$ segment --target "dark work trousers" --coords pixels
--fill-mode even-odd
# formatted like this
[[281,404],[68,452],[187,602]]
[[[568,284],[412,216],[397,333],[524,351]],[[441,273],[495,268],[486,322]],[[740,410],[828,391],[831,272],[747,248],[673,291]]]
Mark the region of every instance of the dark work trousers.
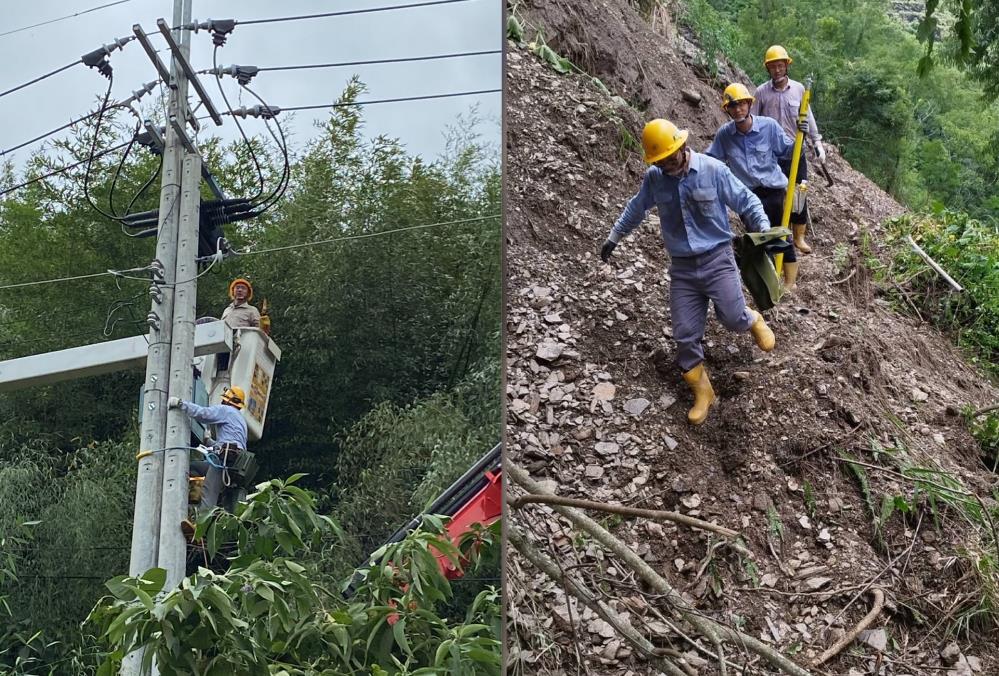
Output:
[[[796,185],[807,180],[808,176],[805,144],[803,143],[801,149],[800,159],[796,179]],[[790,221],[791,225],[802,224],[806,224],[808,221],[807,200],[805,205],[801,212],[795,213],[792,210]],[[792,158],[785,160],[779,160],[778,163],[785,176],[789,177]]]
[[[761,200],[765,212],[770,222],[771,228],[779,228],[783,217],[783,207],[786,191],[782,188],[775,188],[757,187],[752,190]],[[766,251],[772,260],[777,253],[785,254],[783,260],[787,262],[797,262],[796,254],[792,241],[774,241],[766,245]]]
[[733,248],[730,243],[725,243],[703,254],[687,257],[672,257],[670,269],[670,301],[674,338],[678,347],[678,364],[685,373],[704,361],[702,341],[705,332],[709,301],[713,302],[716,316],[727,329],[738,332],[747,332],[755,319],[748,308],[743,294],[740,274],[735,261]]
[[214,466],[207,461],[195,461],[190,463],[190,474],[193,476],[204,476],[205,478],[203,485],[202,498],[199,504],[199,509],[211,510],[217,505],[222,486],[222,472],[220,468]]

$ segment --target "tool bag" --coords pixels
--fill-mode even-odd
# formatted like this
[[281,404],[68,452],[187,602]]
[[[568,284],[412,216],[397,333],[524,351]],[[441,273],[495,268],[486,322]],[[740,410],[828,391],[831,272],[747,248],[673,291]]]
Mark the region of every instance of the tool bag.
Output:
[[233,483],[245,487],[250,486],[258,468],[258,464],[253,453],[243,450],[238,451],[230,450],[223,453],[223,462],[228,473],[237,480]]
[[785,246],[789,243],[781,242],[781,238],[790,236],[791,232],[788,228],[777,227],[763,233],[746,233],[735,241],[734,245],[737,263],[739,267],[743,282],[750,293],[757,309],[763,311],[773,308],[780,300],[783,288],[768,252],[768,247]]

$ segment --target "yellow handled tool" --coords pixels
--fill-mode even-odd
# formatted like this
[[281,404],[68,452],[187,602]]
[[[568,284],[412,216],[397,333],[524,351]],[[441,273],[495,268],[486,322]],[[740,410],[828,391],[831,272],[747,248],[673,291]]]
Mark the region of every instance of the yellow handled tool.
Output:
[[[786,192],[781,223],[781,227],[788,228],[793,204],[796,180],[804,138],[804,133],[800,129],[796,132],[791,167],[790,167],[788,188]],[[799,125],[807,120],[808,109],[811,93],[812,79],[810,75],[804,82],[805,90],[799,108],[797,121]],[[783,254],[777,254],[774,261],[777,274],[779,278],[782,271]]]

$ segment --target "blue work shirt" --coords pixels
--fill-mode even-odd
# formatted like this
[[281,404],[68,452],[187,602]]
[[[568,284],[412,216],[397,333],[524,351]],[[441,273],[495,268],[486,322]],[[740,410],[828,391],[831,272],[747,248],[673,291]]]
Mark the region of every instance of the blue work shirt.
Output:
[[777,121],[769,117],[754,115],[752,119],[752,127],[748,133],[744,134],[737,130],[734,120],[720,127],[706,153],[726,163],[734,175],[750,189],[760,187],[782,189],[787,188],[788,180],[778,165],[778,159],[790,159],[794,145],[787,137]]
[[204,407],[185,401],[181,401],[181,408],[187,415],[204,424],[214,424],[216,432],[215,437],[217,444],[233,443],[243,450],[247,450],[247,426],[240,410],[234,407],[224,404],[220,404]]
[[687,175],[680,177],[669,176],[653,164],[647,170],[640,190],[628,203],[611,231],[609,238],[616,243],[640,224],[649,210],[655,205],[658,209],[662,236],[666,249],[672,257],[689,257],[704,253],[724,244],[730,243],[733,235],[728,219],[727,206],[740,215],[751,231],[764,232],[771,228],[759,198],[734,176],[725,164],[713,158],[692,151]]

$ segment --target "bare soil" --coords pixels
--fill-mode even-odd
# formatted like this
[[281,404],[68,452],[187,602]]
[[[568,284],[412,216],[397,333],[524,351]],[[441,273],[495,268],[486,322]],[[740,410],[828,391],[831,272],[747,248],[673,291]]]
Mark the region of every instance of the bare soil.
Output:
[[[662,15],[654,25],[626,0],[575,3],[519,2],[517,12],[531,39],[541,26],[548,45],[587,72],[560,76],[527,49],[508,42],[506,95],[507,455],[558,494],[657,509],[674,509],[738,530],[755,556],[751,563],[721,552],[708,561],[709,538],[696,531],[637,520],[607,520],[615,532],[714,619],[734,624],[806,665],[868,612],[869,595],[850,601],[872,580],[887,593],[886,609],[870,629],[885,631],[887,647],[871,634],[813,673],[902,674],[999,673],[994,630],[960,623],[982,593],[971,563],[983,556],[980,533],[928,488],[896,474],[903,467],[935,468],[992,507],[996,476],[984,466],[959,410],[996,402],[997,386],[967,363],[948,337],[898,308],[873,281],[865,261],[882,256],[882,223],[905,209],[826,146],[835,185],[810,180],[813,255],[802,256],[798,290],[767,315],[778,345],[770,355],[709,317],[705,364],[720,400],[699,429],[685,422],[691,398],[675,364],[668,306],[669,283],[656,214],[617,247],[610,266],[599,261],[599,247],[645,170],[634,140],[647,119],[664,116],[691,130],[691,145],[702,152],[725,118],[717,103],[722,85],[697,66],[697,48]],[[509,673],[645,674],[652,671],[604,622],[511,551],[507,578]],[[544,506],[513,511],[508,523],[527,532],[656,643],[686,653],[694,673],[716,673],[717,667],[657,620],[671,614],[621,565]],[[957,665],[942,663],[939,653],[956,636],[961,656]],[[729,659],[750,665],[745,673],[770,673],[735,650]],[[882,523],[879,517],[886,499],[901,507]],[[847,456],[873,466],[851,470],[842,459]],[[625,107],[592,84],[595,75]],[[734,68],[723,66],[723,76],[747,80]]]

